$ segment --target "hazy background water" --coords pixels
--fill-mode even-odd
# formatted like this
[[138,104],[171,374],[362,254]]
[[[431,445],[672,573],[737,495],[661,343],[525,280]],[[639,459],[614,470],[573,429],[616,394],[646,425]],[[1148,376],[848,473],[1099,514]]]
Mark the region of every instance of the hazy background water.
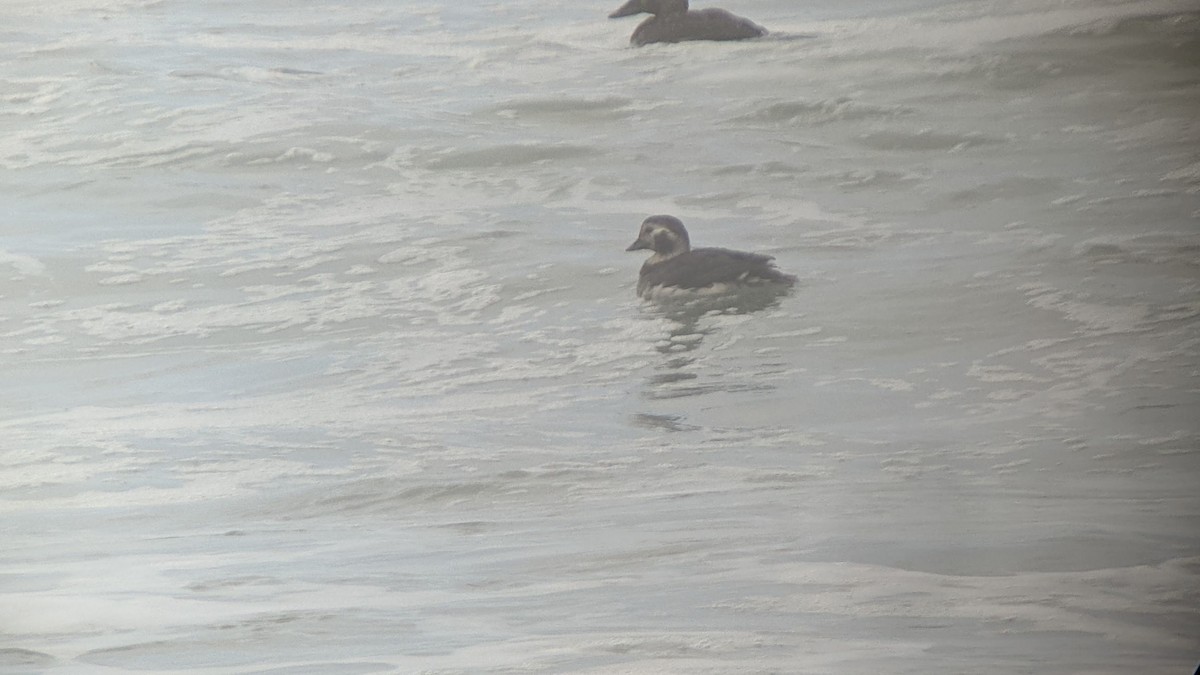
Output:
[[[0,5],[0,664],[3,672],[374,673],[380,672],[799,673],[1190,673],[1200,655],[1200,449],[1197,417],[1200,374],[1200,11],[1192,1],[937,2],[730,0],[723,5],[772,29],[763,41],[627,47],[636,20],[606,21],[616,2],[230,2],[10,0]],[[757,313],[681,316],[638,303],[632,290],[642,256],[622,252],[646,214],[681,216],[696,243],[769,252],[802,283],[778,305]]]

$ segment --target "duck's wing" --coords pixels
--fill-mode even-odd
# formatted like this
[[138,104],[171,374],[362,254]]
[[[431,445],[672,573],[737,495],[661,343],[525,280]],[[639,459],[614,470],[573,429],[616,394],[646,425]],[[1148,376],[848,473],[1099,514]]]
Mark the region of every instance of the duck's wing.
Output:
[[715,8],[659,14],[646,19],[635,30],[631,38],[631,43],[638,46],[662,42],[673,43],[698,40],[713,40],[717,41],[738,40],[760,37],[767,33],[766,29],[747,19],[734,15],[727,11]]
[[689,40],[737,40],[761,37],[767,33],[766,29],[745,18],[737,16],[725,10],[716,7],[689,11],[683,19],[687,27],[680,30],[688,37],[682,38]]
[[671,286],[686,289],[698,289],[722,283],[779,283],[790,284],[795,281],[795,277],[783,273],[774,266],[772,256],[718,248],[699,248],[643,268],[639,286],[647,288],[655,286]]

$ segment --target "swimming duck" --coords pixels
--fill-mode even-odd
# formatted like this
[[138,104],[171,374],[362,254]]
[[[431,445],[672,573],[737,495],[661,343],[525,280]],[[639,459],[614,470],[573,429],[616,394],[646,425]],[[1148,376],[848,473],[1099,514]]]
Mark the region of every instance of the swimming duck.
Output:
[[795,283],[796,277],[782,272],[775,267],[772,256],[718,248],[691,248],[688,233],[679,219],[669,215],[655,215],[644,219],[638,237],[625,251],[651,250],[655,253],[641,267],[637,289],[638,296],[647,299],[673,294],[692,293],[712,294],[736,291],[750,287],[772,287],[776,290],[785,290]]
[[659,42],[673,43],[691,40],[738,40],[763,36],[768,32],[762,27],[748,20],[721,9],[711,8],[689,11],[688,0],[629,0],[610,15],[610,19],[633,15],[644,12],[654,15],[641,23],[632,34],[630,42],[637,46]]

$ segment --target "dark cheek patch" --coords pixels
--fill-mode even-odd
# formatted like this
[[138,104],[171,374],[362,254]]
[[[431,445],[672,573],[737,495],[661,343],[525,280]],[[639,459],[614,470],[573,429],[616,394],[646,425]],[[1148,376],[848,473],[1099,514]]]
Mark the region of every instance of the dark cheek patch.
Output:
[[663,251],[670,250],[672,247],[671,235],[669,233],[659,230],[654,237],[654,250],[659,251]]

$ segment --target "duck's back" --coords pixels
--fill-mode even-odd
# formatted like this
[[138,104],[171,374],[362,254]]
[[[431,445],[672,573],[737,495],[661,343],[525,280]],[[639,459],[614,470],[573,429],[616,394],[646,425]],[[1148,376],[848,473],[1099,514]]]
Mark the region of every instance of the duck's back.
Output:
[[642,296],[652,289],[659,287],[691,291],[712,288],[723,291],[739,286],[752,286],[768,284],[792,285],[797,278],[779,271],[773,264],[773,257],[754,253],[718,248],[698,248],[658,262],[647,261],[641,269],[637,291]]
[[767,31],[763,28],[745,18],[739,17],[725,10],[716,8],[708,8],[684,13],[656,16],[646,20],[636,29],[631,39],[634,44],[641,45],[658,42],[677,42],[693,40],[713,40],[717,41],[749,39],[765,35]]
[[760,37],[768,33],[765,29],[749,20],[735,15],[725,10],[717,8],[707,8],[687,12],[685,17],[689,25],[689,34],[696,36],[687,39],[706,40],[736,40]]

